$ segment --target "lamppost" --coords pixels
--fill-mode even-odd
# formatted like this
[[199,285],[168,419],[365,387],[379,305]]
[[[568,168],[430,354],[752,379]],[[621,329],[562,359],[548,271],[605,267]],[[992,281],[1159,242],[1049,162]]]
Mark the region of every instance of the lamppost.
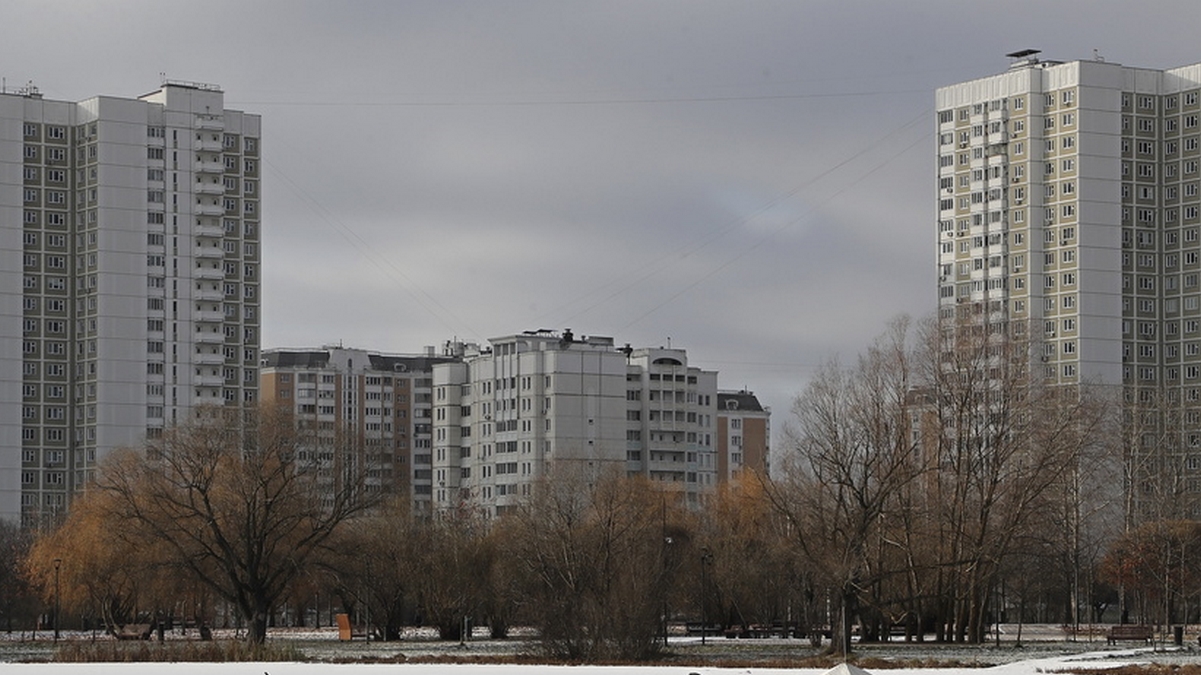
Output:
[[54,558],[53,562],[55,574],[55,592],[54,615],[54,641],[56,644],[60,637],[60,626],[59,622],[60,606],[60,570],[62,561],[61,558]]
[[700,595],[702,622],[701,626],[702,638],[702,645],[706,645],[706,640],[708,624],[707,619],[707,608],[706,597],[707,585],[706,568],[712,561],[713,557],[712,553],[708,547],[701,548],[701,591]]

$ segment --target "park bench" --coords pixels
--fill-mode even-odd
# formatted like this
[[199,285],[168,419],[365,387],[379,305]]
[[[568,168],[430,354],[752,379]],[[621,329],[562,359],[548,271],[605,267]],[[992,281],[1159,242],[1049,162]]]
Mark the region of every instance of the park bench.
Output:
[[122,625],[118,630],[114,632],[114,637],[119,640],[148,640],[151,636],[153,625],[148,623],[141,623],[137,624],[131,623]]
[[1138,640],[1146,643],[1150,643],[1153,637],[1153,627],[1145,625],[1120,624],[1111,626],[1107,634],[1107,640],[1108,644],[1114,644],[1119,640]]
[[718,635],[723,634],[723,629],[720,624],[712,623],[704,624],[701,622],[688,622],[684,625],[687,636],[706,635]]

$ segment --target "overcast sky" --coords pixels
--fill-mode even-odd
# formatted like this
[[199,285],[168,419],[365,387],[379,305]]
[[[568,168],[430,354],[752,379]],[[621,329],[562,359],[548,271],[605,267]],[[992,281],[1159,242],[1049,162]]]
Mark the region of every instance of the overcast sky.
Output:
[[0,72],[10,89],[32,80],[47,98],[79,100],[99,94],[134,97],[158,88],[162,77],[219,84],[229,107],[262,114],[264,133],[263,347],[314,347],[334,343],[388,352],[416,352],[454,337],[475,341],[541,327],[614,337],[620,345],[685,347],[694,365],[718,370],[722,388],[750,388],[774,409],[777,429],[815,367],[834,357],[849,361],[900,312],[925,317],[934,308],[934,89],[1005,70],[1008,52],[1034,47],[1056,61],[1094,58],[1156,69],[1201,62],[1201,1],[810,1],[400,2],[4,0],[0,8]]

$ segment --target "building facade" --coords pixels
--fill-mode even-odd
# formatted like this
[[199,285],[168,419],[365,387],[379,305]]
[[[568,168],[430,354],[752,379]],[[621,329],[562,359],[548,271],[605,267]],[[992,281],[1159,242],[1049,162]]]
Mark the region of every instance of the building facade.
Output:
[[394,355],[337,347],[314,350],[267,349],[262,357],[261,394],[264,404],[283,406],[305,432],[301,437],[311,439],[310,447],[302,448],[302,460],[320,463],[332,477],[340,474],[339,468],[354,466],[363,468],[368,490],[409,496],[414,513],[429,511],[432,491],[432,371],[435,364],[453,362],[455,358],[435,356],[431,347],[422,355]]
[[469,505],[494,516],[516,506],[552,468],[598,475],[607,471],[622,471],[631,476],[642,476],[693,504],[714,487],[717,473],[716,450],[717,374],[689,365],[684,349],[616,347],[612,338],[595,336],[577,337],[568,332],[535,331],[492,339],[488,348],[460,344],[447,351],[461,355],[461,361],[433,366],[434,403],[434,509],[446,509]]
[[771,434],[770,421],[770,408],[763,407],[753,392],[744,389],[736,391],[719,391],[717,399],[717,479],[719,483],[733,482],[743,477],[749,472],[766,479],[770,473],[769,455]]
[[198,404],[240,405],[257,401],[259,348],[260,174],[260,117],[224,108],[223,93],[213,85],[167,82],[158,90],[134,99],[101,96],[78,102],[46,100],[32,86],[0,96],[0,314],[7,318],[0,322],[0,517],[36,524],[61,512],[107,451],[152,439]]
[[[1122,392],[1126,453],[1135,459],[1126,468],[1133,501],[1163,480],[1162,467],[1171,466],[1174,497],[1160,502],[1194,503],[1178,515],[1196,515],[1195,499],[1181,499],[1201,489],[1201,176],[1201,64],[1160,71],[1097,61],[1041,61],[1033,49],[1009,55],[1015,59],[1008,72],[939,89],[936,96],[939,319],[999,327],[1034,344],[1043,376],[1051,383],[1109,385]],[[1135,503],[1131,511],[1147,511]]]

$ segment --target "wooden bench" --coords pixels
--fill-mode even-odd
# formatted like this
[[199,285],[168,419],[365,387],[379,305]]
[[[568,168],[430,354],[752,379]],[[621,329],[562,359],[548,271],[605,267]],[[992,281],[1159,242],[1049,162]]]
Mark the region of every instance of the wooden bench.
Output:
[[123,625],[113,633],[115,638],[119,640],[148,640],[151,636],[153,625],[148,623],[140,624],[131,624]]
[[1108,644],[1114,644],[1119,640],[1138,640],[1148,644],[1152,641],[1153,635],[1153,627],[1146,625],[1121,624],[1110,627],[1107,633],[1107,640]]

